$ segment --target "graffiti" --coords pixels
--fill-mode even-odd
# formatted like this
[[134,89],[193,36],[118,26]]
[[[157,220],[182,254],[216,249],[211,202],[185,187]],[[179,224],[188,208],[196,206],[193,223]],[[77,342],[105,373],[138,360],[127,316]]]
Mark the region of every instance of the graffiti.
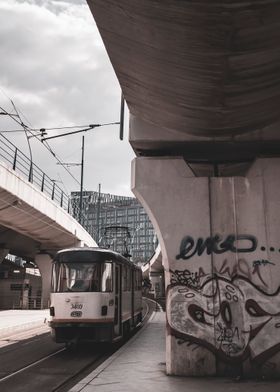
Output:
[[262,275],[260,267],[260,265],[264,265],[269,264],[275,265],[275,264],[271,262],[265,263],[267,264],[259,263],[255,263],[253,271],[251,271],[251,268],[249,264],[244,258],[237,259],[237,263],[233,264],[233,265],[229,263],[227,259],[224,259],[222,266],[218,269],[218,268],[214,266],[213,269],[213,274],[224,276],[226,276],[232,279],[235,277],[239,276],[243,276],[252,279],[254,274],[255,275],[256,275],[261,283],[262,284],[266,287],[268,286],[267,282],[265,280]]
[[[249,357],[253,360],[257,361],[269,358],[274,352],[280,341],[280,288],[274,294],[268,294],[256,286],[247,277],[237,276],[232,279],[215,275],[207,276],[202,284],[200,280],[200,286],[194,287],[192,280],[188,279],[189,274],[185,273],[181,275],[177,272],[173,278],[186,276],[185,283],[173,283],[168,287],[167,296],[167,319],[170,333],[181,341],[186,341],[206,348],[225,361],[236,363]],[[199,273],[192,275],[202,279]]]
[[[257,240],[254,236],[250,235],[238,235],[230,234],[224,240],[220,235],[216,234],[215,236],[204,239],[199,237],[196,242],[191,236],[185,236],[182,240],[180,245],[179,254],[175,256],[177,260],[181,259],[185,260],[189,259],[195,255],[201,256],[205,251],[209,255],[213,253],[218,254],[222,254],[229,251],[236,253],[247,253],[255,251],[257,247]],[[237,245],[236,241],[243,242],[243,246]]]
[[195,343],[194,342],[183,339],[182,340],[178,339],[178,345],[182,345],[184,344],[188,346],[189,347],[191,347],[191,350],[194,351],[198,349],[199,347],[200,346]]
[[171,284],[180,284],[185,285],[190,287],[199,288],[200,284],[200,278],[201,276],[205,276],[205,274],[202,268],[200,268],[198,272],[192,272],[187,269],[182,271],[178,270],[174,271],[170,270],[171,274]]
[[256,274],[260,280],[263,285],[267,287],[268,286],[264,279],[263,278],[261,272],[261,266],[265,266],[269,264],[271,265],[275,265],[275,264],[267,260],[261,259],[263,260],[257,260],[253,261],[253,265],[254,269],[253,270],[252,275]]
[[253,261],[253,266],[254,268],[260,266],[265,266],[269,264],[274,265],[276,264],[274,263],[273,263],[267,260],[261,259],[263,260],[257,260]]
[[[218,267],[214,265],[212,267],[212,276],[223,276],[232,279],[239,276],[242,276],[252,280],[254,274],[256,275],[261,283],[266,287],[268,286],[267,282],[266,282],[261,274],[260,266],[263,266],[268,264],[275,265],[275,264],[266,260],[262,260],[253,262],[254,269],[252,270],[249,263],[243,258],[239,258],[236,263],[232,264],[227,258],[223,260],[222,265]],[[171,275],[171,279],[170,281],[171,285],[180,284],[198,289],[199,289],[201,285],[209,276],[202,267],[199,267],[198,271],[193,272],[188,269],[182,270],[170,270]]]
[[236,354],[239,352],[240,348],[235,342],[240,340],[238,327],[227,327],[223,326],[219,321],[217,324],[218,335],[217,336],[217,342],[221,342],[222,346],[223,346],[223,350],[226,354],[228,356]]

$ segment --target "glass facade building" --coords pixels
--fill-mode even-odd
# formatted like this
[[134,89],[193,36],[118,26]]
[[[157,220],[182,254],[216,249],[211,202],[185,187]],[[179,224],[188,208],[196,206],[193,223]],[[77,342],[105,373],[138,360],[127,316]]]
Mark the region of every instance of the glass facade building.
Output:
[[90,191],[84,191],[82,199],[82,212],[80,215],[80,192],[71,192],[71,200],[73,215],[92,236],[99,245],[109,248],[121,253],[127,253],[131,256],[131,260],[138,263],[143,263],[148,261],[152,256],[157,245],[157,239],[152,225],[146,212],[137,199],[132,197],[120,196]]

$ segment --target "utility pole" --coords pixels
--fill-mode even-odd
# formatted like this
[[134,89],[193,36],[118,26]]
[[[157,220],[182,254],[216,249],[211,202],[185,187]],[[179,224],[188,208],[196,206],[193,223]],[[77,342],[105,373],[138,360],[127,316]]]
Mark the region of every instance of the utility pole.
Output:
[[97,205],[97,244],[99,243],[100,233],[100,211],[101,197],[100,192],[101,194],[101,184],[99,184],[98,196]]
[[122,94],[121,96],[121,100],[120,117],[120,136],[119,134],[120,140],[123,140],[124,126],[124,98]]
[[[86,132],[95,128],[104,126],[120,124],[120,139],[123,140],[123,126],[124,112],[123,114],[124,108],[124,101],[122,97],[121,110],[121,117],[120,122],[115,122],[99,124],[90,124],[83,129],[78,130],[52,136],[45,136],[47,130],[54,130],[54,128],[42,128],[39,130],[41,133],[41,142],[47,141],[47,140],[70,135],[82,132]],[[80,193],[79,204],[79,209],[78,220],[80,224],[82,224],[83,198],[83,187],[84,165],[84,135],[82,138],[82,148],[81,171]],[[97,241],[99,241],[100,233],[100,205],[101,199],[100,195],[101,189],[101,184],[99,184],[98,206],[97,213]],[[73,128],[72,126],[67,128]],[[73,164],[76,165],[78,164]]]
[[79,223],[82,224],[82,219],[83,201],[83,185],[84,167],[84,136],[82,136],[82,150],[81,167],[81,173],[80,190],[80,198],[79,203],[80,201],[79,214]]

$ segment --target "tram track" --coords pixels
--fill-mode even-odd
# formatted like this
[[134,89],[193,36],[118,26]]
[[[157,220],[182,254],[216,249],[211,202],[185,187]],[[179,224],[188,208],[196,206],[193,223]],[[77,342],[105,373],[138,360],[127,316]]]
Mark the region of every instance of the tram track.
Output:
[[74,386],[78,381],[91,371],[111,355],[119,347],[104,346],[100,345],[87,345],[87,347],[79,346],[71,349],[63,347],[56,351],[26,365],[6,375],[0,379],[0,388],[1,392],[28,392],[32,391],[49,392],[59,392],[70,389],[72,383]]
[[66,348],[63,348],[59,350],[42,358],[31,363],[13,372],[6,376],[0,378],[0,385],[1,387],[1,382],[3,382],[16,375],[46,360],[61,352],[66,350]]
[[[65,347],[60,346],[58,350],[54,351],[55,345],[51,340],[49,335],[44,334],[42,337],[35,336],[33,340],[14,344],[0,350],[0,362],[2,353],[3,362],[7,352],[10,363],[2,368],[2,378],[0,373],[0,388],[1,392],[29,392],[33,391],[48,392],[65,392],[85,377],[122,346],[128,339],[113,345],[95,344],[79,345],[70,349]],[[143,300],[143,318],[142,325],[146,323],[154,307],[151,303]],[[48,350],[47,355],[42,356],[42,349],[39,353],[40,346],[44,346]],[[23,365],[19,366],[20,361],[17,358],[22,358]],[[139,330],[139,326],[131,335],[132,336]],[[13,360],[16,362],[12,368]],[[36,356],[36,360],[31,360]]]
[[111,355],[111,353],[107,355],[104,355],[101,354],[94,359],[93,361],[86,365],[67,379],[62,382],[50,391],[53,392],[64,392],[68,391],[71,387],[77,383],[83,378],[96,368]]

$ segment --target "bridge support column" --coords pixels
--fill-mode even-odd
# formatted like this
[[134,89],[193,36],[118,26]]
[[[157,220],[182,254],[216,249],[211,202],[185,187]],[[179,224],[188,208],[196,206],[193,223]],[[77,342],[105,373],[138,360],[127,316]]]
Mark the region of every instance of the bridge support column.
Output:
[[0,263],[2,263],[2,262],[8,254],[9,253],[9,249],[4,248],[0,248]]
[[132,171],[132,190],[148,212],[156,230],[160,242],[165,273],[167,305],[167,329],[166,352],[167,373],[171,375],[250,375],[280,376],[280,296],[279,292],[280,280],[280,159],[258,159],[244,177],[228,177],[196,178],[182,158],[139,158],[134,159]]
[[164,280],[163,272],[159,271],[155,271],[151,270],[149,274],[149,277],[152,285],[152,289],[154,292],[154,296],[155,300],[157,298],[164,297],[165,293]]
[[51,276],[52,258],[47,254],[39,254],[35,256],[35,261],[38,267],[41,274],[42,280],[42,287],[41,308],[43,309],[48,308],[49,304],[50,293],[51,287]]

